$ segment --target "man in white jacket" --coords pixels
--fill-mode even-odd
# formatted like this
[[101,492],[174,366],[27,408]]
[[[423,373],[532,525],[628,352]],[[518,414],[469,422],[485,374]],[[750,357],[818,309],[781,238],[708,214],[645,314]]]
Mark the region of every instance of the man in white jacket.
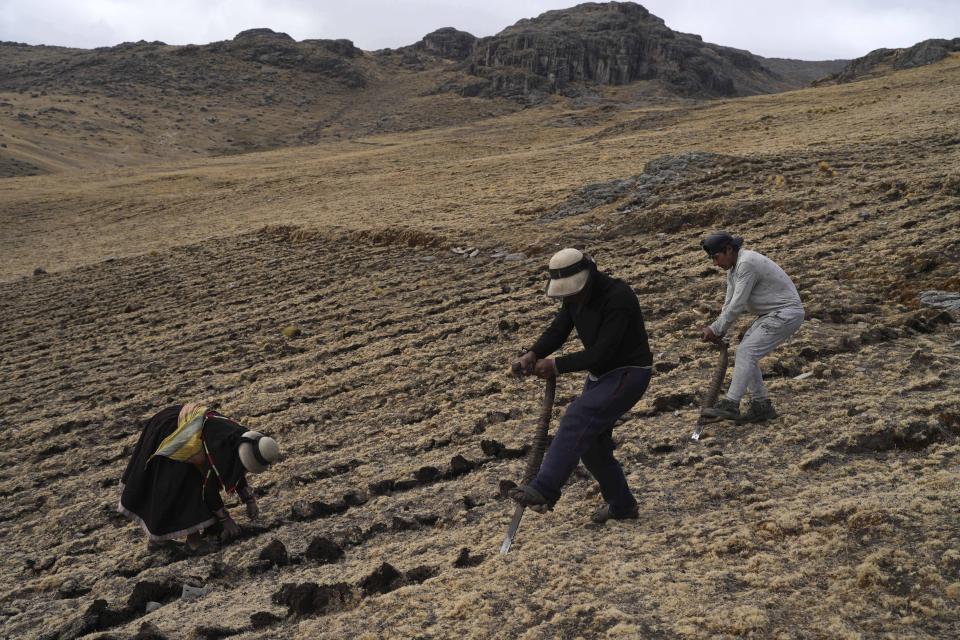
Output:
[[[725,302],[720,315],[712,324],[702,329],[702,340],[709,342],[720,342],[744,310],[759,316],[745,333],[736,350],[734,371],[731,383],[725,397],[720,399],[715,406],[703,410],[704,416],[741,422],[762,422],[777,417],[763,382],[758,364],[760,359],[772,351],[797,331],[804,320],[804,311],[797,289],[787,274],[774,262],[760,253],[741,249],[743,238],[733,236],[723,230],[709,234],[700,244],[716,265],[728,272]],[[751,394],[751,405],[744,414],[739,413],[740,402],[747,389]]]

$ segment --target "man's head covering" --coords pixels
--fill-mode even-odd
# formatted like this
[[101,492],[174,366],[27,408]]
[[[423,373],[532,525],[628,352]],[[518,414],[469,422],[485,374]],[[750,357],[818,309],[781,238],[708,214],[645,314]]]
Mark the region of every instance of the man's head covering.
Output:
[[711,257],[717,253],[721,252],[728,246],[733,246],[735,250],[739,250],[743,242],[743,238],[733,236],[726,231],[721,231],[709,233],[701,242],[701,246],[707,254]]
[[546,292],[547,297],[562,298],[576,294],[583,290],[589,279],[592,263],[581,251],[573,248],[565,248],[553,255],[548,264],[550,279]]
[[279,456],[279,449],[275,440],[256,431],[247,431],[242,435],[238,451],[239,458],[244,468],[250,473],[261,473],[267,469],[270,464],[277,460]]

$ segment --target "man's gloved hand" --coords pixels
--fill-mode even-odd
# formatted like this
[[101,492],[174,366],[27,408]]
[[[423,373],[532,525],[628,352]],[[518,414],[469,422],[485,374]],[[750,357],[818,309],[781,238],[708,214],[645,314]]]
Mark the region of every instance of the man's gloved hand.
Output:
[[555,376],[554,359],[542,359],[536,361],[534,368],[534,374],[539,377],[544,379],[548,379]]
[[722,338],[714,333],[711,327],[707,326],[702,329],[702,336],[701,338],[703,342],[707,342],[715,344],[719,344]]
[[537,361],[537,357],[535,353],[531,351],[528,351],[511,365],[511,372],[515,375],[530,375],[534,373],[534,368]]

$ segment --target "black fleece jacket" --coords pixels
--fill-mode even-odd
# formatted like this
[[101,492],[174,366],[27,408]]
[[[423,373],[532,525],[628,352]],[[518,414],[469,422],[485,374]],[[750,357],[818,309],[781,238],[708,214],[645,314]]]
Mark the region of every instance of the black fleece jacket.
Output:
[[558,373],[587,370],[597,377],[613,369],[625,366],[651,366],[652,360],[646,330],[636,294],[626,283],[594,269],[588,287],[586,300],[580,305],[564,301],[551,324],[531,349],[540,359],[545,358],[561,347],[574,327],[584,347],[583,351],[555,358]]

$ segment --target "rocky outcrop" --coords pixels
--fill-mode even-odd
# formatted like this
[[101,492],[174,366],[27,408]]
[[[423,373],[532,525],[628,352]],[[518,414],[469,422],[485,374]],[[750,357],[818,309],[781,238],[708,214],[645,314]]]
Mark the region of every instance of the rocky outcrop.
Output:
[[251,78],[261,73],[284,69],[306,74],[312,79],[330,81],[349,88],[363,87],[366,83],[365,75],[357,61],[363,52],[347,40],[306,40],[298,42],[286,34],[260,28],[243,31],[231,40],[202,45],[169,46],[162,42],[134,42],[89,50],[54,47],[31,47],[13,44],[3,45],[5,55],[0,57],[0,91],[47,90],[82,93],[90,91],[112,95],[136,94],[134,87],[149,87],[176,94],[221,93],[248,89]]
[[413,45],[414,49],[449,59],[460,61],[469,57],[473,51],[477,38],[471,34],[451,27],[444,27],[426,35],[421,41]]
[[764,66],[750,52],[704,43],[699,36],[674,32],[663,21],[638,4],[610,2],[582,4],[568,10],[549,11],[534,19],[524,19],[494,36],[478,40],[468,61],[468,71],[488,81],[483,94],[530,100],[549,93],[574,94],[587,85],[619,85],[641,80],[659,80],[678,94],[689,96],[730,96],[782,90],[790,85],[782,77]]
[[843,70],[824,79],[822,83],[846,83],[881,74],[885,71],[905,69],[928,65],[941,60],[951,53],[960,51],[960,38],[948,39],[932,39],[923,41],[907,48],[893,49],[877,49],[860,58],[854,59]]

